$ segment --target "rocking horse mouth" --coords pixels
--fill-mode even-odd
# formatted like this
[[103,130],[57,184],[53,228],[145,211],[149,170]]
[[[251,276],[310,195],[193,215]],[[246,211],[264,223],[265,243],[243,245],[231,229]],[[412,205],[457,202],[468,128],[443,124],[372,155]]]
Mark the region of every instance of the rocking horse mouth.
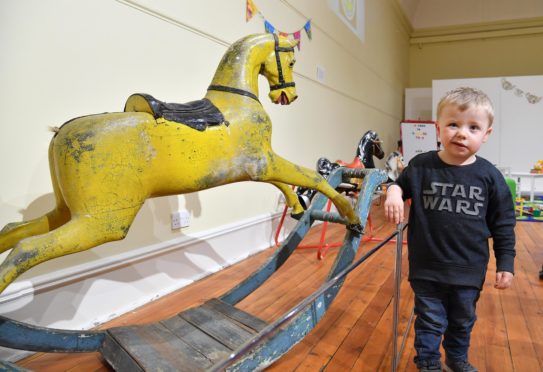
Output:
[[[281,94],[277,99],[275,102],[276,104],[287,105],[291,103],[291,102],[285,92],[281,92]],[[297,97],[298,96],[295,96],[292,101],[294,101]]]

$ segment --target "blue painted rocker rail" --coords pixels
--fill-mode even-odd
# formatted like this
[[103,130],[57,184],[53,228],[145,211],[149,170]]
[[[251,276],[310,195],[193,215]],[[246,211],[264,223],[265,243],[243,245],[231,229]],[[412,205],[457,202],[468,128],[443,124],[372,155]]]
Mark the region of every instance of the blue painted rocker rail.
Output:
[[0,346],[17,349],[32,351],[55,352],[89,352],[96,351],[100,348],[105,336],[105,332],[101,331],[80,331],[55,329],[35,326],[13,320],[0,316]]
[[[58,352],[80,352],[99,351],[113,368],[120,371],[145,371],[159,368],[176,370],[199,371],[209,370],[250,371],[262,369],[281,357],[313,329],[326,312],[340,289],[354,259],[361,240],[361,233],[347,229],[343,244],[325,281],[319,290],[272,324],[268,324],[254,316],[237,309],[235,305],[259,287],[283,265],[309,231],[314,221],[321,220],[347,224],[346,220],[337,214],[321,213],[328,199],[319,193],[309,208],[278,250],[256,271],[239,284],[217,299],[213,299],[198,307],[185,310],[172,318],[155,323],[138,326],[118,327],[102,331],[67,331],[38,327],[0,317],[0,346],[33,351]],[[385,172],[380,170],[339,168],[330,175],[328,181],[334,189],[351,178],[364,178],[355,209],[364,228],[370,210],[375,189],[388,178]],[[380,247],[376,247],[366,254],[367,258]]]

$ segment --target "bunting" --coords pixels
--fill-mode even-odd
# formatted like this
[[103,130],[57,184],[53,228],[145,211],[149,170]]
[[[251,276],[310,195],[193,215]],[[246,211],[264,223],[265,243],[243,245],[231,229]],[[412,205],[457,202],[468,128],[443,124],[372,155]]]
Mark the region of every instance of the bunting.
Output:
[[525,91],[513,84],[511,82],[504,78],[501,79],[502,87],[503,89],[508,91],[512,91],[516,96],[520,98],[524,97],[529,103],[534,104],[539,103],[542,99],[543,97],[539,96],[536,95]]
[[304,30],[309,40],[312,40],[311,24],[311,20],[307,20],[303,27],[296,31],[292,32],[285,32],[279,30],[269,22],[266,18],[258,9],[255,4],[253,0],[246,0],[246,23],[253,18],[255,14],[259,15],[263,21],[265,31],[269,33],[276,33],[282,36],[287,37],[291,37],[298,42],[297,46],[299,51],[301,44],[301,31]]
[[246,3],[246,22],[247,22],[253,17],[257,10],[257,9],[252,0],[247,0]]

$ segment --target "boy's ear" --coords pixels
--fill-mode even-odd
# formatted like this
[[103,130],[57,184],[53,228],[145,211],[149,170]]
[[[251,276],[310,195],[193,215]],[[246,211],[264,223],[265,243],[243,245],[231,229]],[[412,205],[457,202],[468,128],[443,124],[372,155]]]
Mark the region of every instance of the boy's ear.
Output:
[[486,132],[483,138],[483,143],[485,143],[488,139],[493,130],[493,127],[489,127],[486,131]]

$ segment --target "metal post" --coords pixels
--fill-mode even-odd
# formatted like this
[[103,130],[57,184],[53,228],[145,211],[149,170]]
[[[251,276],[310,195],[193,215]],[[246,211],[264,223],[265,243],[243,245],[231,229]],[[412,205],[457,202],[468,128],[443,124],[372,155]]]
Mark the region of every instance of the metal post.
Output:
[[393,345],[392,365],[392,371],[395,372],[397,371],[399,355],[398,350],[398,334],[399,312],[400,296],[401,274],[401,269],[403,238],[403,224],[401,223],[397,225],[395,268],[394,300],[393,318],[392,347]]

